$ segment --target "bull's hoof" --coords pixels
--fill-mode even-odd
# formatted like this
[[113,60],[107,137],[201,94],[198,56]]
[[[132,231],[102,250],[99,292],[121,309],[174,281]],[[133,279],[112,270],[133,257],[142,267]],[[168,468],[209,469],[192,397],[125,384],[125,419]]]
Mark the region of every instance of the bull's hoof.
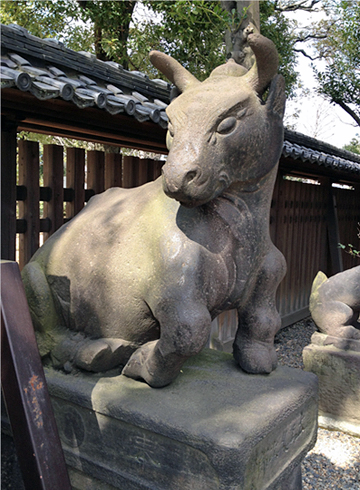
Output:
[[90,340],[84,341],[82,345],[80,345],[75,357],[74,362],[78,368],[79,367],[85,370],[96,372],[102,371],[108,369],[109,361],[111,354],[111,350],[110,346],[101,339],[97,340]]
[[252,341],[250,342],[240,344],[235,341],[233,348],[233,354],[235,359],[241,368],[246,372],[252,374],[270,374],[277,366],[277,355],[273,344],[268,344],[268,343]]
[[152,387],[157,388],[163,387],[171,383],[175,377],[172,373],[170,374],[162,369],[162,366],[158,366],[154,354],[155,347],[158,341],[152,341],[145,344],[135,351],[123,369],[122,374],[136,380],[143,380]]
[[137,345],[122,339],[116,338],[109,338],[91,339],[87,338],[81,333],[69,335],[62,338],[58,338],[56,344],[51,353],[52,362],[54,367],[58,369],[63,369],[67,372],[71,372],[78,368],[92,372],[104,372],[114,368],[122,366],[127,362],[131,355],[136,350]]
[[74,361],[77,366],[88,371],[99,372],[106,371],[126,363],[130,357],[132,353],[136,350],[137,346],[129,342],[122,339],[110,338],[105,338],[101,339],[86,339],[77,351]]
[[359,328],[355,328],[354,326],[350,325],[346,325],[344,326],[340,325],[337,327],[330,328],[328,332],[324,332],[335,337],[338,337],[343,339],[354,340],[360,340],[360,325],[359,323]]

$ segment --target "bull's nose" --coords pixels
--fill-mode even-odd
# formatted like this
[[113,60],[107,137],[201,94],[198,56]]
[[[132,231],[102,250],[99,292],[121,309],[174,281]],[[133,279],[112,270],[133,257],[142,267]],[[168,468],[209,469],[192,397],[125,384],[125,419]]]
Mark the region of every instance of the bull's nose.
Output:
[[183,181],[184,179],[184,184],[187,185],[194,181],[198,177],[199,173],[199,171],[197,170],[189,170],[185,175]]
[[192,196],[196,194],[197,187],[201,180],[201,172],[199,168],[194,166],[188,167],[187,169],[183,168],[181,169],[173,165],[165,165],[162,170],[163,180],[163,187],[164,191],[168,196],[181,201],[188,201]]

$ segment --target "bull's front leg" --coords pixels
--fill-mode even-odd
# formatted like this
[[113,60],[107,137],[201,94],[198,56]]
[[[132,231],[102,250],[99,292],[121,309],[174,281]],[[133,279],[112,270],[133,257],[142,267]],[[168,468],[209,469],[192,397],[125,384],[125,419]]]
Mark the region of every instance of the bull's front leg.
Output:
[[280,316],[276,308],[276,290],[286,271],[286,265],[284,257],[276,247],[272,246],[271,250],[267,255],[257,278],[254,289],[245,306],[238,310],[239,323],[237,332],[233,347],[233,351],[234,357],[242,369],[248,373],[259,374],[269,373],[275,369],[277,365],[277,357],[274,345],[274,337],[276,333],[280,328],[281,322]]
[[177,302],[169,300],[164,300],[154,310],[154,316],[160,322],[160,339],[145,344],[133,354],[121,373],[135,379],[144,379],[151,387],[163,387],[172,382],[178,375],[182,366],[187,359],[201,351],[207,343],[210,331],[211,319],[209,311],[203,304],[191,302]]

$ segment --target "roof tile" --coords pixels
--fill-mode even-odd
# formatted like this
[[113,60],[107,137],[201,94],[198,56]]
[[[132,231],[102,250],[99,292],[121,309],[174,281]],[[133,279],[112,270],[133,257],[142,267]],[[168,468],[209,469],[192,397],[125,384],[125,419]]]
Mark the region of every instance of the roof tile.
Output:
[[[158,79],[150,80],[147,75],[139,72],[129,72],[115,62],[104,62],[96,59],[95,54],[72,51],[56,40],[52,39],[43,40],[31,35],[22,27],[16,25],[2,26],[1,87],[12,88],[30,92],[39,99],[59,97],[82,108],[95,106],[112,114],[124,112],[140,121],[152,121],[163,128],[167,128],[168,120],[165,110],[171,98],[170,86],[166,81]],[[284,156],[318,165],[340,170],[344,172],[360,175],[360,157],[292,131],[286,130],[283,151]]]
[[[140,121],[151,121],[164,127],[166,119],[165,112],[169,99],[169,83],[162,81],[152,82],[147,76],[139,72],[128,72],[115,62],[103,62],[99,60],[92,54],[83,52],[74,52],[55,40],[41,39],[31,35],[24,29],[17,26],[3,26],[2,33],[2,76],[2,88],[14,87],[24,91],[28,91],[41,100],[58,97],[73,103],[82,108],[94,106],[107,111],[112,114],[124,112]],[[151,97],[150,92],[157,95]]]

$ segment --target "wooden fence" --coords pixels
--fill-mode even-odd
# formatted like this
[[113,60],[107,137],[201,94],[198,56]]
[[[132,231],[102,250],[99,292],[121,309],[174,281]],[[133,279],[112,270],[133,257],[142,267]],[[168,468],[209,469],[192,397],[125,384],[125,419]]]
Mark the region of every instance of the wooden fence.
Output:
[[[283,173],[279,173],[276,183],[272,202],[270,233],[275,244],[283,253],[287,261],[288,271],[278,290],[278,306],[284,326],[308,315],[308,301],[313,279],[319,270],[331,275],[337,272],[343,262],[344,269],[360,264],[358,260],[338,249],[338,243],[351,244],[360,249],[357,233],[360,220],[359,187],[350,189],[332,187],[330,179],[322,178],[316,184],[303,181],[290,180]],[[44,241],[64,223],[80,211],[91,196],[113,186],[133,187],[155,179],[160,175],[163,162],[97,151],[87,151],[76,148],[68,148],[65,153],[61,146],[44,144],[41,163],[38,143],[20,140],[18,147],[19,167],[17,192],[18,208],[17,231],[19,238],[19,264],[21,269],[39,246],[39,237],[42,232]],[[236,330],[236,315],[231,312],[223,315],[214,322],[212,345],[222,349],[228,350]],[[43,169],[43,186],[39,184],[40,162]]]
[[[39,143],[30,141],[20,140],[18,144],[18,156],[19,166],[17,192],[18,210],[18,216],[16,230],[19,235],[18,244],[18,258],[20,269],[24,266],[39,247],[40,237],[45,240],[65,222],[75,216],[92,196],[111,187],[134,187],[155,179],[161,174],[162,161],[145,159],[113,153],[107,153],[99,151],[87,151],[77,148],[67,148],[65,153],[63,147],[56,145],[43,145],[42,163],[40,160]],[[41,167],[43,185],[40,185],[40,171]]]
[[[337,272],[331,254],[339,255],[344,270],[360,264],[360,260],[343,251],[338,246],[339,242],[347,246],[350,242],[360,251],[360,241],[358,235],[360,219],[360,188],[341,188],[333,187],[329,179],[323,179],[315,183],[307,178],[300,181],[289,180],[287,174],[279,173],[274,190],[271,212],[270,233],[273,241],[285,256],[287,263],[287,273],[279,287],[277,297],[277,306],[281,316],[283,328],[309,315],[308,306],[312,283],[317,273],[321,270],[329,276]],[[213,324],[210,346],[222,350],[231,351],[237,327],[237,317],[233,310],[218,317]]]

